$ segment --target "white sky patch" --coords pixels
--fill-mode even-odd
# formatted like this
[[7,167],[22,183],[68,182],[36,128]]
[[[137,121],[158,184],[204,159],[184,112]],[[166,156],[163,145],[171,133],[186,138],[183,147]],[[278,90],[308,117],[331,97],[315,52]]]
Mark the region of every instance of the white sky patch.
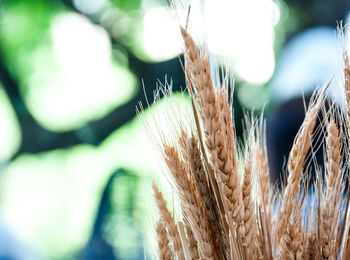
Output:
[[92,0],[94,1],[88,0],[74,0],[74,5],[81,11],[86,14],[93,14],[98,12],[107,4],[107,0]]
[[[275,68],[275,57],[273,49],[274,39],[274,27],[278,22],[280,18],[280,14],[279,7],[271,0],[207,0],[202,2],[195,0],[191,2],[191,8],[188,29],[196,42],[200,42],[204,39],[207,39],[207,43],[210,54],[222,56],[231,61],[229,65],[233,67],[239,77],[252,84],[264,84],[271,78]],[[183,47],[181,36],[179,33],[179,25],[185,26],[188,13],[188,5],[176,2],[176,12],[179,17],[173,15],[173,10],[170,11],[163,7],[151,7],[145,11],[144,22],[144,33],[143,38],[145,51],[153,60],[158,61],[169,59],[174,57],[179,54]]]
[[270,0],[207,0],[205,6],[205,12],[207,19],[208,45],[210,52],[214,54],[223,55],[227,57],[232,57],[235,62],[235,69],[239,76],[250,83],[262,84],[268,81],[271,77],[275,67],[273,47],[274,35],[274,25],[278,24],[279,16],[279,8]]
[[178,22],[176,19],[175,12],[167,10],[165,7],[155,7],[149,9],[145,11],[143,24],[143,47],[145,50],[146,54],[156,61],[162,61],[170,59],[175,57],[181,53],[182,47],[182,41]]
[[274,99],[282,102],[295,97],[312,93],[316,88],[326,84],[335,76],[335,78],[331,81],[331,85],[329,93],[336,99],[341,99],[342,91],[337,87],[342,85],[342,61],[341,55],[342,49],[339,45],[335,28],[325,27],[314,27],[300,33],[288,42],[279,56],[278,67],[273,78],[270,83],[270,88],[271,94]]

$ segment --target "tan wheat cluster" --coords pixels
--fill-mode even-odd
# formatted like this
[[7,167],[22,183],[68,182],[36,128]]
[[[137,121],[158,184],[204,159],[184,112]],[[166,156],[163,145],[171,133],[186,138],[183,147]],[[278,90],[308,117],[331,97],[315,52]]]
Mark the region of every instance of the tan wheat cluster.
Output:
[[[176,146],[163,140],[161,146],[164,161],[171,174],[174,190],[181,202],[181,216],[177,218],[169,210],[160,190],[153,184],[155,197],[160,214],[156,228],[159,259],[350,259],[349,226],[350,213],[348,215],[349,193],[346,189],[347,172],[350,123],[350,69],[348,55],[344,51],[344,87],[346,99],[345,112],[341,108],[335,109],[333,105],[326,113],[324,107],[327,85],[314,94],[306,112],[304,121],[296,137],[287,162],[287,178],[282,192],[277,191],[271,183],[264,134],[264,125],[262,120],[252,120],[246,131],[245,146],[239,145],[236,139],[232,110],[232,98],[229,94],[228,81],[217,79],[214,87],[208,56],[200,50],[186,29],[180,28],[185,45],[185,73],[192,106],[194,126],[190,133],[181,130],[182,124],[178,126],[180,130]],[[308,161],[313,155],[313,143],[317,130],[325,135],[325,144],[324,169],[316,167],[316,181],[310,183]],[[324,111],[323,130],[314,128],[320,111]]]

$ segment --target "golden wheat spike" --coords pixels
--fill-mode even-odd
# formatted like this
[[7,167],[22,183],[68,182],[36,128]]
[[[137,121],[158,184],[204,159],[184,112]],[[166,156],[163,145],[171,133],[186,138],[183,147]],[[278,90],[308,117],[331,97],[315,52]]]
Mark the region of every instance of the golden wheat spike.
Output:
[[288,228],[289,221],[292,215],[293,210],[300,205],[294,200],[297,200],[299,195],[303,169],[307,154],[310,148],[313,134],[314,127],[316,123],[317,116],[323,103],[326,91],[328,88],[329,84],[323,88],[320,94],[314,95],[304,120],[295,139],[289,155],[287,167],[288,169],[288,174],[287,185],[283,194],[282,201],[282,209],[277,213],[274,228],[274,247],[278,248],[282,239]]
[[183,249],[179,233],[177,227],[171,214],[168,210],[166,206],[166,203],[163,197],[161,192],[158,189],[154,183],[153,185],[153,189],[158,208],[160,212],[166,226],[166,228],[168,232],[169,238],[172,243],[173,254],[177,257],[178,260],[185,260]]
[[[195,126],[189,126],[190,131],[185,133],[183,126],[185,122],[179,124],[176,138],[178,144],[170,145],[162,139],[161,143],[163,159],[172,176],[174,192],[180,199],[182,214],[176,225],[159,190],[154,185],[154,191],[161,218],[157,226],[159,258],[168,257],[178,259],[208,259],[223,260],[240,259],[244,260],[257,259],[350,259],[349,189],[344,199],[342,194],[345,190],[343,159],[349,162],[346,153],[342,156],[343,151],[348,152],[349,135],[343,135],[339,122],[343,112],[350,111],[349,107],[335,109],[326,120],[326,149],[324,179],[322,179],[321,169],[316,166],[317,180],[312,189],[311,178],[307,177],[306,164],[309,156],[314,156],[312,144],[318,112],[324,108],[324,100],[329,84],[313,95],[303,123],[296,137],[287,162],[288,176],[286,186],[281,196],[281,204],[274,202],[272,198],[277,197],[270,181],[267,153],[264,132],[253,122],[253,137],[246,140],[242,155],[235,135],[231,104],[228,97],[228,90],[220,85],[215,89],[211,78],[209,61],[205,53],[201,52],[185,28],[181,30],[185,45],[185,71],[193,112],[190,116],[194,117]],[[344,86],[347,98],[347,104],[350,104],[350,70],[348,58],[344,54],[345,70],[345,79]],[[242,170],[243,182],[241,183],[240,167]]]
[[[231,226],[232,219],[237,224],[238,236],[242,235],[241,229],[243,222],[243,204],[241,190],[241,182],[237,170],[237,166],[234,159],[230,156],[235,152],[228,149],[226,138],[225,126],[222,120],[223,116],[221,112],[219,101],[214,89],[210,73],[210,67],[208,57],[201,55],[198,48],[195,44],[192,38],[185,29],[181,28],[181,32],[186,46],[185,57],[185,65],[186,75],[189,75],[188,80],[194,88],[204,129],[205,137],[205,143],[210,155],[210,161],[214,169],[216,179],[215,181],[219,184],[220,192],[224,195],[223,202],[230,214],[226,218],[229,226]],[[226,104],[228,99],[226,98]]]
[[242,240],[244,251],[245,256],[249,259],[253,259],[257,257],[257,250],[256,239],[257,225],[256,220],[257,220],[255,212],[255,207],[252,196],[252,166],[250,160],[246,160],[244,171],[244,175],[242,189],[242,193],[244,209],[244,222],[242,230],[243,230],[242,235]]
[[172,254],[169,243],[169,240],[167,236],[167,233],[164,221],[161,218],[157,223],[156,230],[158,241],[158,254],[160,259],[163,260],[168,260],[173,258],[174,257]]
[[199,251],[202,257],[209,259],[213,259],[215,254],[215,245],[212,236],[209,223],[202,204],[198,197],[198,194],[193,184],[188,177],[184,163],[180,159],[174,147],[171,147],[167,145],[164,145],[165,154],[166,156],[165,160],[172,174],[177,185],[177,189],[179,194],[182,201],[183,209],[188,222],[191,226],[194,233],[195,238],[199,243]]

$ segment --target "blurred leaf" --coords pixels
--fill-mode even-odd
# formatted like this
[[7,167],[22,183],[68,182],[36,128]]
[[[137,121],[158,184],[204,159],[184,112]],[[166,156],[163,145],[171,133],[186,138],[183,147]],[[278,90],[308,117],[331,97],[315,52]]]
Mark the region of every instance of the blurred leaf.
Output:
[[39,155],[22,155],[10,165],[1,176],[1,201],[2,215],[16,236],[23,240],[44,256],[50,258],[62,258],[75,252],[84,246],[88,239],[101,193],[105,184],[106,179],[111,171],[110,166],[103,163],[104,159],[93,146],[80,145],[68,150],[59,150],[43,153]]
[[24,0],[15,1],[7,0],[2,2],[0,12],[0,47],[6,62],[14,75],[19,78],[28,77],[32,72],[36,64],[33,54],[37,48],[46,42],[51,19],[58,13],[63,10],[62,6],[53,1],[35,0],[22,1]]
[[44,127],[53,131],[66,131],[81,127],[89,121],[100,119],[117,107],[131,99],[136,91],[137,83],[136,79],[123,62],[113,59],[109,36],[104,29],[92,23],[84,16],[68,12],[64,8],[49,1],[34,1],[6,1],[1,8],[0,26],[1,50],[5,57],[5,63],[18,81],[21,93],[29,110],[37,121]]
[[104,233],[107,240],[114,247],[116,256],[118,256],[122,259],[138,259],[139,256],[143,254],[143,245],[141,235],[140,228],[137,222],[144,221],[144,220],[135,218],[135,214],[139,209],[140,205],[139,201],[145,201],[138,192],[139,190],[139,182],[140,180],[136,175],[129,174],[122,176],[115,177],[113,191],[111,198],[112,209],[104,225]]
[[242,84],[238,89],[238,99],[241,105],[246,108],[250,110],[260,111],[262,108],[267,105],[269,99],[268,98],[268,92],[266,87],[264,86],[257,86],[246,84]]

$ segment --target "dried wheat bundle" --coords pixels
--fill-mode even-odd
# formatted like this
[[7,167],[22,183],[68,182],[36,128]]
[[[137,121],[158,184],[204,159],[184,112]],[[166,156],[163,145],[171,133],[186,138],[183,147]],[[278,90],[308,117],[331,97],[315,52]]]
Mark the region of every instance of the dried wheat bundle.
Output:
[[[346,99],[346,106],[344,110],[331,108],[325,115],[323,131],[326,137],[325,145],[324,169],[316,168],[318,178],[314,184],[310,184],[307,161],[313,154],[312,143],[316,132],[322,130],[314,128],[320,111],[324,110],[324,102],[328,86],[323,87],[319,92],[314,94],[307,110],[304,121],[296,137],[287,162],[287,170],[288,178],[281,194],[274,190],[270,178],[265,141],[263,120],[248,120],[244,149],[237,142],[232,114],[232,99],[228,93],[229,80],[217,81],[214,87],[208,57],[198,47],[186,29],[181,28],[185,49],[185,72],[192,105],[192,114],[187,116],[192,117],[194,124],[190,131],[185,131],[183,123],[179,124],[175,144],[162,139],[160,147],[164,162],[170,173],[174,189],[180,200],[182,210],[180,219],[175,221],[159,189],[154,184],[153,188],[160,215],[156,228],[159,259],[350,259],[349,226],[349,192],[345,190],[346,171],[348,160],[350,137],[350,67],[348,57],[344,51],[344,87]],[[305,197],[315,197],[312,202]]]

